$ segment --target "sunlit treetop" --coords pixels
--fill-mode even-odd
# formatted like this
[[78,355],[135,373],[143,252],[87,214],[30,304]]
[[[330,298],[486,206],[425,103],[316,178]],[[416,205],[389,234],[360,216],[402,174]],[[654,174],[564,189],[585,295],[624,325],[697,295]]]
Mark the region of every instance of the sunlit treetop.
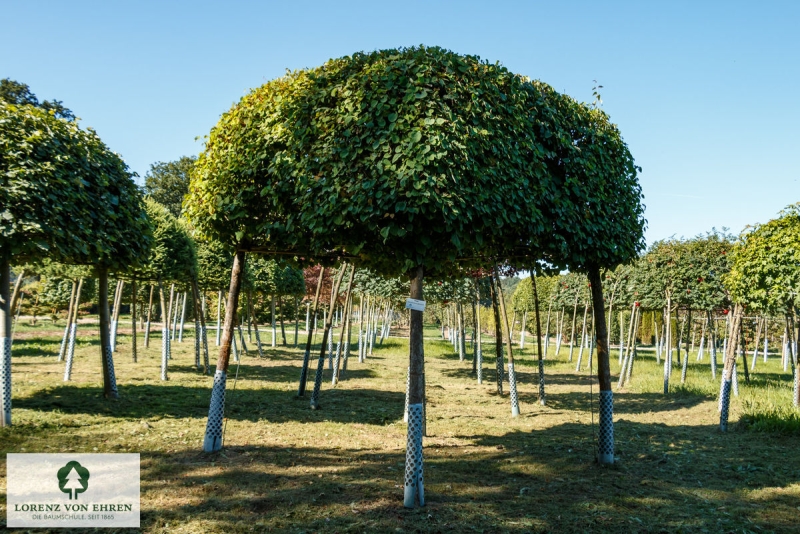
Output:
[[731,270],[725,278],[725,283],[734,302],[740,302],[757,311],[787,313],[794,307],[800,306],[800,202],[789,206],[779,214],[778,218],[743,231],[731,252]]
[[18,261],[48,257],[57,262],[101,266],[114,270],[122,270],[146,258],[151,241],[151,229],[145,213],[141,194],[126,165],[119,156],[109,150],[93,131],[80,129],[77,122],[57,118],[54,113],[29,105],[10,105],[0,101],[0,233],[0,248]]
[[[420,47],[357,54],[329,61],[319,68],[290,73],[252,91],[222,117],[209,136],[205,150],[198,160],[185,207],[188,217],[202,232],[243,249],[262,252],[291,251],[320,258],[338,254],[384,274],[396,275],[422,264],[433,277],[456,266],[482,268],[523,245],[526,254],[537,258],[547,253],[557,262],[580,268],[593,262],[607,264],[626,260],[640,246],[642,225],[640,198],[633,162],[617,131],[602,115],[554,92],[548,85],[513,74],[502,66],[437,48]],[[573,237],[570,225],[588,218]],[[619,223],[619,219],[634,217],[630,225]]]

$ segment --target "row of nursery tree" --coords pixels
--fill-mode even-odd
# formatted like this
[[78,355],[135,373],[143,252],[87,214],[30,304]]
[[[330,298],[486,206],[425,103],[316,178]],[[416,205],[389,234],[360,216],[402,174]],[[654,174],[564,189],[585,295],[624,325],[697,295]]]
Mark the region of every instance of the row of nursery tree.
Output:
[[[297,268],[320,265],[310,313],[325,309],[311,408],[319,408],[319,383],[334,320],[344,311],[344,325],[352,324],[357,273],[368,269],[372,279],[402,279],[410,311],[399,314],[388,300],[359,304],[374,326],[404,315],[408,328],[407,441],[404,504],[410,507],[424,504],[423,437],[425,430],[425,376],[422,309],[438,297],[462,352],[470,300],[489,300],[495,329],[498,389],[502,391],[505,353],[513,416],[519,412],[512,340],[513,309],[508,311],[499,274],[522,270],[538,273],[567,271],[586,277],[565,289],[588,291],[591,296],[583,314],[591,310],[599,399],[598,462],[614,463],[613,403],[607,310],[622,309],[622,280],[614,287],[617,266],[635,261],[644,248],[644,212],[637,168],[619,130],[597,104],[581,103],[543,83],[510,72],[501,65],[434,47],[420,47],[352,54],[316,68],[292,72],[251,91],[219,118],[192,170],[189,191],[182,204],[186,230],[201,242],[224,244],[232,253],[232,263],[220,287],[228,287],[203,449],[214,452],[222,447],[227,372],[237,336],[242,343],[242,315],[253,317],[246,275],[258,256],[287,262]],[[93,162],[79,163],[74,170],[29,141],[50,128],[78,128],[31,105],[3,105],[0,123],[17,120],[21,125],[0,130],[0,143],[9,143],[20,157],[3,162],[4,195],[3,232],[1,327],[6,375],[10,376],[9,266],[46,256],[59,263],[90,265],[98,278],[102,351],[113,384],[108,304],[108,273],[155,284],[163,310],[168,310],[166,284],[190,284],[198,308],[197,274],[165,274],[147,267],[160,252],[158,229],[123,163],[102,146],[102,154],[117,165],[111,181],[128,192],[124,199],[98,181]],[[730,389],[746,288],[753,273],[747,270],[728,290],[734,305],[724,360],[723,391]],[[542,315],[534,297],[541,402],[544,382]],[[52,169],[62,178],[60,202],[45,201]],[[765,274],[764,306],[789,302],[774,293],[773,278]],[[665,296],[667,325],[684,288],[674,285]],[[307,336],[299,393],[308,379],[313,336]],[[76,158],[85,157],[82,141],[65,138],[45,146],[76,146]],[[330,301],[320,297],[325,273],[334,269]],[[552,315],[558,291],[542,289]],[[477,366],[481,369],[480,333],[484,327],[476,324]],[[23,117],[33,116],[45,126],[25,129]],[[451,289],[470,295],[464,300],[446,293]],[[187,253],[164,261],[184,264]],[[720,420],[725,429],[728,415],[726,400]],[[39,196],[15,197],[38,188]],[[3,401],[10,423],[10,397]],[[578,315],[572,295],[572,323]],[[183,223],[166,225],[176,233]],[[474,312],[475,323],[485,314]]]

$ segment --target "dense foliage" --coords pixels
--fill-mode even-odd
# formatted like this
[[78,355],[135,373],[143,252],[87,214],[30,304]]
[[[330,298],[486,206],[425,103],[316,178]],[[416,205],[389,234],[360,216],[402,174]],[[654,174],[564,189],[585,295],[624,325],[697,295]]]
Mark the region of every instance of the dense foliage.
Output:
[[[605,265],[627,260],[640,248],[643,223],[636,169],[618,131],[601,111],[591,110],[539,83],[513,74],[501,66],[436,48],[423,47],[358,54],[330,61],[319,68],[291,73],[252,91],[224,115],[209,136],[205,152],[199,158],[186,207],[189,217],[204,233],[247,250],[272,251],[290,250],[320,257],[341,253],[384,274],[400,274],[421,263],[430,275],[447,274],[454,265],[484,267],[513,252],[538,259],[546,252],[550,261],[580,269],[593,262]],[[580,232],[572,229],[580,221]]]
[[185,196],[188,193],[191,173],[197,158],[193,156],[183,156],[179,160],[168,162],[157,162],[151,165],[149,170],[145,176],[144,190],[147,196],[165,207],[176,217],[180,217],[182,204]]
[[734,301],[743,303],[756,310],[772,313],[787,313],[794,307],[800,306],[800,203],[787,207],[778,218],[745,230],[732,251],[731,270],[725,280]]
[[0,103],[0,230],[0,248],[18,261],[46,255],[55,261],[100,265],[113,269],[124,268],[146,256],[151,240],[151,230],[144,212],[141,195],[124,162],[107,148],[92,130],[81,130],[76,123],[57,118],[51,113],[30,105],[17,106]]

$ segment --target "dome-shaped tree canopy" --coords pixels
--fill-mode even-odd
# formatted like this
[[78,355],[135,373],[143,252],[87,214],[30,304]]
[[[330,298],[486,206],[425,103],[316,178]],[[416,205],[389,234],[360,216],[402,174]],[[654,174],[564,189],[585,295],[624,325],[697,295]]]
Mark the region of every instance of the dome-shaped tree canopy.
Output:
[[226,290],[230,282],[230,273],[233,260],[233,252],[231,248],[218,241],[212,240],[201,240],[196,242],[196,248],[198,268],[198,284],[201,288],[209,290]]
[[618,129],[601,110],[591,108],[553,90],[547,86],[537,83],[544,96],[543,110],[547,121],[557,125],[554,130],[560,135],[568,135],[567,139],[544,136],[547,152],[548,175],[544,192],[534,191],[525,198],[544,212],[545,229],[534,234],[533,238],[545,251],[544,258],[554,265],[584,272],[591,267],[615,268],[618,264],[633,260],[644,247],[644,230],[646,222],[643,217],[642,193],[637,177],[638,169]]
[[249,259],[245,268],[247,277],[255,290],[268,295],[304,295],[306,290],[305,281],[302,271],[281,260],[266,259],[256,256]]
[[148,198],[145,202],[147,215],[153,227],[154,243],[146,264],[136,272],[136,277],[153,280],[174,281],[188,283],[197,278],[197,259],[195,245],[186,228],[169,211],[166,207]]
[[746,304],[754,309],[771,313],[791,313],[792,307],[800,307],[800,203],[787,207],[778,218],[745,230],[732,250],[731,269],[725,279],[725,284],[729,291],[734,302]]
[[[428,271],[444,268],[458,259],[498,255],[508,246],[508,228],[515,224],[542,231],[547,227],[541,213],[544,191],[554,191],[549,168],[556,168],[554,142],[571,145],[575,126],[547,106],[564,105],[564,99],[545,98],[553,90],[472,56],[462,56],[442,49],[423,47],[358,54],[330,61],[320,68],[295,72],[254,90],[229,111],[213,129],[194,175],[186,208],[190,219],[204,232],[248,250],[289,250],[320,255],[337,248],[386,273],[403,272],[422,263]],[[536,241],[526,234],[525,243],[530,247]]]
[[29,105],[16,106],[0,103],[0,226],[0,249],[17,260],[46,255],[55,261],[84,264],[101,264],[111,269],[122,268],[145,257],[150,243],[151,233],[143,208],[141,195],[122,159],[109,150],[93,130],[81,130],[76,123],[57,118],[51,113]]

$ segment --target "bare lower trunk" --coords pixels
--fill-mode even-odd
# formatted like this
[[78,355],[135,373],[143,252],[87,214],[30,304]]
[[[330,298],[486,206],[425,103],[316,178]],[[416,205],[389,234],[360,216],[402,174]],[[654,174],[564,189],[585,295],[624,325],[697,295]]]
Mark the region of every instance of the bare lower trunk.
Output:
[[576,295],[573,310],[573,314],[571,331],[570,336],[570,346],[568,362],[573,362],[573,354],[575,338],[575,331],[577,316],[578,294],[576,288]]
[[[307,378],[307,374],[312,343],[313,336],[309,324],[308,319],[306,322],[306,327],[307,337],[305,350],[298,391],[298,397],[302,397],[305,393]],[[315,318],[318,311],[319,300],[324,274],[324,267],[320,267],[320,272],[313,302],[313,317]]]
[[331,329],[336,302],[341,282],[343,278],[347,265],[342,265],[339,270],[332,286],[331,298],[328,311],[326,315],[325,322],[321,344],[317,370],[316,371],[315,382],[310,403],[311,409],[320,409],[319,396],[321,387],[325,356],[327,347],[328,339],[331,334]]
[[135,277],[132,281],[131,290],[132,294],[131,307],[131,318],[132,332],[131,336],[132,346],[132,359],[134,363],[137,362],[137,334],[136,329],[137,311],[136,307],[137,293],[136,279],[135,281]]
[[598,379],[600,391],[599,398],[599,410],[600,414],[598,444],[598,463],[603,464],[614,464],[613,397],[611,387],[611,379],[605,315],[602,286],[599,268],[591,266],[588,275],[592,296],[593,311],[596,330],[596,338],[598,370]]
[[0,427],[11,426],[11,316],[10,273],[10,256],[0,252],[0,379]]
[[159,276],[158,282],[162,324],[162,350],[161,373],[161,380],[168,381],[168,364],[169,356],[170,330],[169,313],[171,309],[171,302],[169,307],[166,306],[166,302],[164,290],[162,282]]
[[[538,293],[535,277],[532,270],[531,277],[532,281],[534,301],[534,307],[536,326],[537,349],[538,357],[539,401],[542,406],[546,405],[544,366],[544,359],[540,315]],[[548,326],[549,324],[549,310],[548,312]]]
[[235,318],[245,260],[245,251],[237,251],[234,257],[231,274],[231,279],[226,308],[224,326],[212,391],[208,418],[203,447],[205,452],[213,452],[222,448],[222,432],[224,413],[225,391],[227,371],[229,363],[232,342],[234,337]]
[[[406,452],[404,496],[404,506],[410,508],[424,505],[423,462],[423,450],[425,387],[423,330],[423,312],[410,309],[410,343],[409,362],[407,447]],[[423,291],[424,268],[418,265],[411,279],[410,298],[418,300],[424,300]]]
[[741,317],[743,309],[741,304],[734,305],[733,317],[728,326],[728,331],[727,336],[728,342],[726,347],[724,364],[722,376],[721,406],[720,415],[720,431],[727,431],[728,425],[731,386],[731,382],[736,362],[736,357],[737,343],[739,338]]
[[116,384],[112,354],[111,352],[109,324],[110,314],[108,306],[108,270],[102,267],[98,269],[99,279],[99,309],[101,361],[103,376],[103,386],[104,397],[108,399],[116,399],[119,397]]
[[287,346],[287,342],[286,337],[284,319],[284,313],[282,295],[279,295],[278,299],[278,303],[280,316],[280,325],[281,329],[282,341],[283,346]]
[[497,292],[494,277],[490,277],[490,293],[495,323],[496,377],[498,395],[503,395],[503,384],[504,364],[503,360],[502,333],[502,325],[500,316]]
[[495,267],[494,272],[495,282],[498,294],[498,298],[502,321],[507,335],[505,339],[505,343],[509,361],[508,366],[508,371],[512,418],[516,417],[520,414],[514,365],[512,332],[508,322],[501,282],[497,269]]
[[16,279],[11,297],[11,304],[9,313],[13,315],[17,309],[17,307],[21,293],[21,286],[23,281],[28,275],[28,270],[23,269]]
[[149,298],[149,302],[147,312],[147,320],[145,332],[145,348],[149,348],[149,339],[151,323],[152,313],[153,308],[154,284],[151,284]]
[[195,306],[195,311],[199,316],[201,332],[195,332],[195,335],[200,335],[201,342],[201,346],[203,353],[203,374],[209,374],[209,356],[207,334],[206,324],[202,304],[201,295],[198,289],[197,282],[196,280],[192,280],[192,289],[196,305]]
[[65,356],[68,345],[69,334],[71,327],[71,321],[75,299],[77,284],[73,279],[70,299],[68,309],[66,320],[66,326],[64,335],[60,347],[58,359],[59,362],[63,360]]
[[350,272],[347,288],[347,295],[344,306],[340,332],[340,337],[336,349],[334,365],[332,376],[332,384],[336,385],[339,379],[339,375],[341,367],[341,358],[345,345],[346,324],[349,319],[347,310],[350,303],[352,292],[352,286],[355,272],[355,268],[352,268]]

